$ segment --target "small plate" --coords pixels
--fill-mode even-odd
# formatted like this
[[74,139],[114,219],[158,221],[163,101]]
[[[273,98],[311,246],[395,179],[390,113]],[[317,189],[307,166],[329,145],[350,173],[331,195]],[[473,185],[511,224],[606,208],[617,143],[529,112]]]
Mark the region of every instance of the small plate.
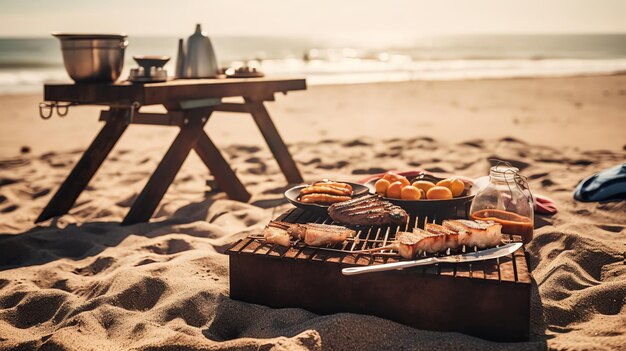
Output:
[[[330,205],[319,204],[313,203],[304,203],[298,200],[301,190],[311,184],[306,184],[304,185],[299,185],[291,188],[285,191],[284,195],[290,203],[291,203],[295,206],[305,210],[314,211],[326,211]],[[368,187],[362,184],[347,182],[342,181],[341,183],[345,183],[350,185],[353,190],[352,198],[368,193],[369,189]]]

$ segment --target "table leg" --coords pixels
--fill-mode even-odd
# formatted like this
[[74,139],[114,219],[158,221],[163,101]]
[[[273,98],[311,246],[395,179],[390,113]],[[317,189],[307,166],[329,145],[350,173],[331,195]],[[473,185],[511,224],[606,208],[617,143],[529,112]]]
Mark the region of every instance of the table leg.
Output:
[[36,220],[36,223],[46,220],[53,217],[63,215],[69,211],[78,197],[85,188],[123,133],[126,129],[128,124],[124,119],[124,115],[127,111],[119,110],[114,110],[112,117],[106,123],[61,186]]
[[208,118],[212,111],[212,108],[200,108],[197,109],[185,111],[185,116],[186,124],[181,126],[181,130],[144,188],[135,201],[122,223],[125,225],[148,221],[153,214],[156,208],[175,177],[187,156],[201,135],[204,134],[203,128]]
[[262,101],[255,101],[245,97],[245,101],[248,108],[262,134],[279,165],[288,182],[293,183],[300,183],[304,181],[293,159],[270,117],[269,114],[265,108]]
[[209,137],[203,132],[199,137],[194,147],[194,149],[205,164],[209,169],[211,173],[215,178],[220,188],[226,192],[231,199],[239,201],[247,202],[251,197],[242,183]]

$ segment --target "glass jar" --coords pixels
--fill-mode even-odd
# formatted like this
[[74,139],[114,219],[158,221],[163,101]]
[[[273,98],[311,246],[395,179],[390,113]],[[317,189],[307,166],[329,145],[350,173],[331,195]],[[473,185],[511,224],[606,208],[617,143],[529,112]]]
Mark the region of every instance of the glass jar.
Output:
[[519,170],[509,165],[498,165],[490,168],[489,182],[486,186],[480,189],[473,200],[470,209],[470,218],[476,220],[492,220],[502,225],[502,233],[509,234],[520,235],[524,243],[530,242],[533,237],[534,221],[534,209],[532,196],[526,182],[523,177],[519,175]]

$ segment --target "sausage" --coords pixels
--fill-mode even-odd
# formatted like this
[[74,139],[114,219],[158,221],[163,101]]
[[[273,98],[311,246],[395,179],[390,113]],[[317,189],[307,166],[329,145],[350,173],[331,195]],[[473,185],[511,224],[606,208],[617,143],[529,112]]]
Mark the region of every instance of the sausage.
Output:
[[353,193],[351,191],[345,188],[336,188],[336,187],[321,185],[315,185],[306,187],[300,190],[300,194],[303,195],[311,194],[315,193],[335,195],[344,196],[349,196]]
[[304,203],[318,203],[331,204],[333,203],[347,201],[352,198],[349,196],[342,196],[332,195],[326,194],[315,193],[311,194],[304,195],[300,197],[300,201]]
[[324,181],[319,181],[313,184],[314,185],[321,185],[334,187],[339,188],[343,188],[348,189],[351,194],[353,190],[351,186],[352,185],[346,184],[348,183],[335,182],[327,180],[322,180]]

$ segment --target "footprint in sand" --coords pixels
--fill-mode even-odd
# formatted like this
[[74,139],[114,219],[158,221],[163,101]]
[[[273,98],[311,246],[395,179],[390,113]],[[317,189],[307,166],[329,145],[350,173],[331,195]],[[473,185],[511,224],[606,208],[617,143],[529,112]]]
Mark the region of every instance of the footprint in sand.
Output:
[[26,291],[18,291],[5,296],[0,300],[0,308],[4,309],[8,309],[12,308],[16,306],[23,300],[26,295]]
[[18,205],[14,204],[5,207],[1,209],[0,210],[1,213],[9,213],[14,211],[18,209],[19,207]]
[[74,271],[75,274],[86,276],[92,276],[100,273],[108,268],[113,265],[117,261],[111,257],[98,257],[96,260],[87,266],[80,268],[76,268]]
[[262,163],[257,166],[259,167],[255,167],[247,169],[247,172],[254,175],[261,175],[266,174],[267,168],[268,167],[264,164]]
[[179,318],[183,319],[186,324],[197,328],[201,327],[207,323],[209,319],[208,314],[203,312],[204,306],[211,305],[210,295],[204,291],[197,294],[177,303],[169,305],[164,311],[164,316],[166,321],[170,321]]
[[8,178],[0,178],[0,187],[17,183],[18,181],[19,180]]
[[449,172],[447,170],[440,167],[432,167],[430,168],[425,168],[425,172],[426,171],[434,173],[445,173]]
[[377,174],[386,172],[386,169],[381,168],[377,167],[371,167],[373,168],[361,169],[354,169],[352,172],[352,174],[357,175],[366,175]]
[[40,197],[44,196],[50,193],[51,189],[47,188],[40,190],[32,194],[32,199],[36,199]]
[[536,179],[544,177],[548,175],[550,173],[544,172],[540,173],[538,173],[532,174],[527,177],[530,179]]
[[351,148],[349,147],[367,146],[371,146],[371,144],[358,139],[355,140],[351,141],[350,141],[343,144],[343,146],[347,147]]
[[193,249],[193,248],[189,243],[184,240],[178,239],[170,239],[170,240],[145,247],[145,248],[154,253],[164,255],[169,255]]
[[53,293],[49,291],[40,293],[32,293],[26,297],[13,309],[6,312],[10,316],[4,319],[17,328],[26,329],[44,323],[52,318],[56,314],[60,307],[67,300],[67,294],[63,293]]
[[463,142],[459,145],[471,146],[469,147],[479,148],[483,148],[484,146],[484,141],[480,139],[475,139],[477,140],[471,140],[464,142]]
[[136,267],[150,264],[154,263],[161,262],[150,258],[145,258],[147,259],[143,259],[134,265]]
[[521,171],[529,167],[531,165],[528,163],[523,161],[512,159],[508,159],[497,155],[493,155],[488,157],[487,156],[487,161],[489,161],[494,167],[497,163],[498,162],[490,161],[495,159],[504,161],[509,162],[512,166],[517,168]]
[[167,289],[167,284],[160,279],[152,277],[142,277],[140,280],[118,294],[110,298],[109,304],[129,310],[140,311],[145,311],[153,308]]
[[335,169],[342,168],[348,165],[349,163],[346,161],[342,160],[335,163],[331,163],[323,164],[318,165],[317,168],[329,170]]
[[606,231],[612,232],[615,233],[619,233],[623,231],[624,230],[624,226],[616,225],[597,225],[597,227]]
[[498,140],[502,142],[507,142],[523,144],[527,144],[527,143],[521,140],[517,139],[513,137],[504,137]]
[[593,164],[594,162],[595,161],[584,159],[577,159],[579,160],[574,160],[570,161],[570,164],[575,165],[587,166]]

